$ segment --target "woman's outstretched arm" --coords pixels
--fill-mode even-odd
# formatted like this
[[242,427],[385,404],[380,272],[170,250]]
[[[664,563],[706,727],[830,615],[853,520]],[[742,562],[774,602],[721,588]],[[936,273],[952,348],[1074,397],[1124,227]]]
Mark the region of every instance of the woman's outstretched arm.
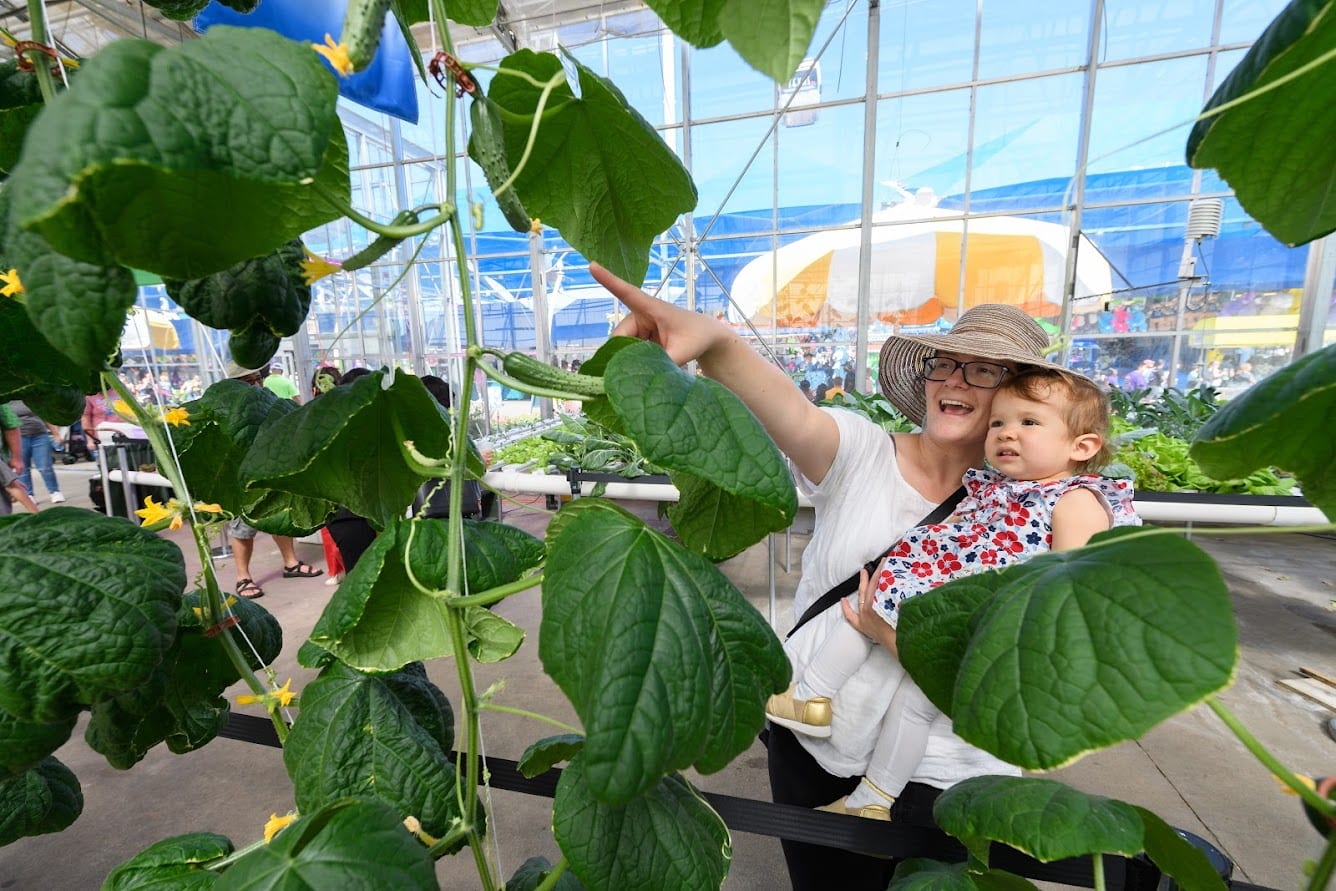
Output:
[[612,333],[657,342],[679,366],[697,360],[702,372],[735,393],[756,415],[775,442],[805,477],[820,483],[832,464],[839,444],[839,430],[833,419],[810,402],[782,370],[770,363],[723,323],[652,297],[593,262],[589,267],[593,277],[626,306],[630,313]]

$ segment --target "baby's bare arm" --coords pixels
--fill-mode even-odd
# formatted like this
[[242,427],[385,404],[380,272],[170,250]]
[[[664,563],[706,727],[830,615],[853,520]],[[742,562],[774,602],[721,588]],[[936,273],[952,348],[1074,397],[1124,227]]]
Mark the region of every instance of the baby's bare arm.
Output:
[[1086,488],[1075,488],[1060,497],[1053,510],[1053,537],[1051,549],[1055,551],[1078,548],[1085,545],[1092,536],[1111,527],[1111,518],[1103,500],[1093,491]]

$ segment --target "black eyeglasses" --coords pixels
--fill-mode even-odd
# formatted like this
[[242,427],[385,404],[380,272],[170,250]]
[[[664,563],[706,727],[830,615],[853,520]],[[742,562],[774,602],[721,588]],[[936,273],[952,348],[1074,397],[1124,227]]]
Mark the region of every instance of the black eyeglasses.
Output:
[[987,389],[994,389],[999,387],[1005,375],[1009,370],[1006,366],[991,362],[980,361],[960,362],[948,357],[928,357],[923,360],[922,375],[925,379],[939,382],[948,380],[957,368],[961,369],[965,383],[971,386]]

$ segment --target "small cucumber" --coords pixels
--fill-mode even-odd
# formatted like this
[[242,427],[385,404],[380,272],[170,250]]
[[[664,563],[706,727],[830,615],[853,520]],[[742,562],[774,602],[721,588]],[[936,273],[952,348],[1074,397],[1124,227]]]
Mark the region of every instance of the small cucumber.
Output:
[[[506,156],[503,126],[499,109],[477,90],[470,105],[471,132],[468,147],[468,154],[483,170],[487,183],[494,193],[511,177],[511,171]],[[500,194],[495,194],[496,201],[510,226],[516,231],[526,233],[530,231],[531,221],[512,185]]]
[[598,397],[605,393],[603,378],[566,371],[538,360],[521,352],[510,352],[503,358],[502,367],[505,372],[519,382],[580,396]]
[[[383,256],[404,240],[385,236],[379,236],[364,248],[341,262],[341,270],[348,271],[363,268]],[[410,225],[419,222],[418,214],[412,210],[404,210],[394,217],[390,224],[397,226]]]
[[385,22],[392,0],[348,0],[343,25],[341,41],[346,48],[353,72],[360,72],[370,64],[376,54]]

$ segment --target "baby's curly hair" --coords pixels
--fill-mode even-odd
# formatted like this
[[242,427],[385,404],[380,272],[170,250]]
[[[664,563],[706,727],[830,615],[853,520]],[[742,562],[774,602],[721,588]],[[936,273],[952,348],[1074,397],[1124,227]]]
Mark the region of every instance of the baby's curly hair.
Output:
[[1062,415],[1068,430],[1073,436],[1093,434],[1100,436],[1101,446],[1095,455],[1079,466],[1078,471],[1084,473],[1097,472],[1111,461],[1114,451],[1109,441],[1110,405],[1107,395],[1094,381],[1080,374],[1063,369],[1022,366],[1017,372],[1005,376],[998,392],[1009,391],[1034,402],[1048,402],[1057,390],[1066,397]]

